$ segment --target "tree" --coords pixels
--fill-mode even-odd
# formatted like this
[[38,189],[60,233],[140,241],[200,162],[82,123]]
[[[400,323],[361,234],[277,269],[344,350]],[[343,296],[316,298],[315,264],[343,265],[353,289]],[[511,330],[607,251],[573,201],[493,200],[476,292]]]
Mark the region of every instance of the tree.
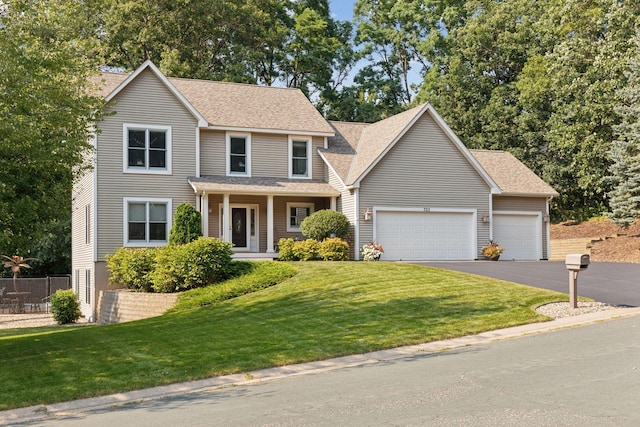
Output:
[[640,32],[636,36],[636,55],[629,62],[629,69],[625,74],[628,80],[627,85],[618,90],[619,105],[615,108],[615,112],[623,119],[619,125],[613,127],[618,137],[613,143],[609,154],[611,158],[610,178],[613,188],[609,194],[610,198],[610,211],[608,215],[613,222],[625,228],[634,223],[640,216]]
[[0,63],[0,206],[0,252],[30,254],[34,245],[46,231],[50,224],[70,217],[72,181],[88,166],[84,161],[91,148],[92,126],[99,118],[102,101],[89,86],[90,77],[98,71],[91,54],[96,51],[91,37],[76,19],[84,13],[74,1],[64,0],[54,3],[42,0],[19,0],[10,2],[0,17],[0,49],[2,56]]
[[202,236],[201,221],[201,214],[190,204],[185,202],[178,205],[173,226],[170,231],[169,240],[169,244],[174,245],[179,245],[189,243],[197,239]]
[[13,283],[14,291],[18,293],[17,286],[17,277],[20,272],[23,268],[30,268],[30,265],[25,262],[36,259],[34,258],[25,258],[21,256],[16,255],[12,256],[3,255],[1,256],[7,260],[4,264],[4,267],[10,269],[13,275]]

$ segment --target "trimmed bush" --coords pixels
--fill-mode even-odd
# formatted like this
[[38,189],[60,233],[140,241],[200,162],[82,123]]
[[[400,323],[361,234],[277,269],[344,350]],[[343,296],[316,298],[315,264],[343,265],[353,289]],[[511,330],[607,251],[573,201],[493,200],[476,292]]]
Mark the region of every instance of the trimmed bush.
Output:
[[309,238],[321,241],[331,237],[346,238],[349,232],[350,226],[349,220],[343,213],[331,210],[320,210],[312,214],[303,220],[300,226],[303,235]]
[[201,214],[189,203],[183,202],[177,207],[173,226],[170,231],[169,240],[169,245],[185,244],[196,240],[202,236],[201,221]]
[[318,252],[322,259],[326,261],[344,261],[348,259],[349,251],[349,246],[347,242],[339,238],[331,238],[323,240],[319,245],[319,249]]
[[175,292],[200,287],[219,282],[226,279],[232,274],[233,270],[231,266],[232,258],[231,244],[224,242],[219,239],[202,237],[188,244],[175,246],[169,245],[163,248],[158,249],[156,253],[156,268],[151,274],[154,291],[164,293]]
[[308,261],[313,260],[318,258],[319,254],[319,242],[313,239],[305,239],[307,240],[299,241],[295,242],[293,250],[296,258],[301,261]]
[[295,242],[293,238],[281,238],[278,242],[279,259],[282,261],[297,261],[297,259],[294,250]]
[[155,249],[143,248],[119,248],[112,254],[106,256],[107,267],[109,271],[109,283],[122,285],[130,289],[135,291],[152,292],[152,287],[151,274],[155,267],[155,263],[156,253]]
[[59,290],[51,295],[51,309],[54,319],[60,324],[65,324],[74,323],[81,317],[80,305],[73,290]]

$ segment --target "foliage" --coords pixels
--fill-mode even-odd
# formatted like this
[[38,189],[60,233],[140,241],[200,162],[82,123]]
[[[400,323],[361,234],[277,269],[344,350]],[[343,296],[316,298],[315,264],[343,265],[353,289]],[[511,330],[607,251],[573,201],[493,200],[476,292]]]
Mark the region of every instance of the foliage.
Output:
[[109,274],[109,283],[114,284],[123,285],[129,289],[136,291],[152,292],[152,280],[151,275],[155,268],[156,264],[156,250],[149,248],[118,248],[113,254],[109,254],[105,257]]
[[74,323],[81,317],[80,305],[73,290],[69,289],[70,290],[59,290],[51,295],[51,309],[54,319],[60,324],[65,324]]
[[154,291],[164,293],[182,291],[219,282],[228,278],[231,273],[232,252],[230,243],[224,242],[219,239],[202,237],[197,240],[183,245],[175,246],[169,245],[156,250],[156,266],[151,275]]
[[81,2],[66,0],[51,2],[43,0],[18,0],[5,3],[0,26],[0,49],[2,56],[0,63],[0,163],[0,252],[33,254],[34,244],[40,240],[56,221],[67,221],[71,210],[71,188],[73,179],[81,175],[91,164],[85,160],[91,151],[92,126],[100,117],[101,98],[93,95],[89,82],[92,75],[97,72],[94,38],[83,26]]
[[309,261],[317,259],[319,255],[319,249],[320,245],[318,241],[314,239],[308,239],[300,241],[295,241],[293,250],[294,252],[294,256],[297,260],[304,261]]
[[320,244],[316,239],[309,239],[297,241],[292,238],[281,238],[278,243],[279,249],[279,259],[282,261],[308,261],[317,259],[319,254]]
[[382,245],[378,244],[374,242],[370,242],[364,245],[363,245],[360,251],[363,257],[363,261],[378,261],[384,252]]
[[305,218],[300,226],[303,235],[309,238],[321,241],[327,238],[332,237],[344,238],[348,235],[350,227],[350,223],[347,217],[342,213],[337,211],[325,209],[317,211]]
[[636,36],[636,55],[629,63],[629,70],[625,73],[629,83],[617,92],[620,102],[615,111],[622,117],[622,122],[613,128],[618,137],[612,144],[609,154],[611,158],[610,177],[613,188],[609,194],[610,198],[610,209],[609,218],[616,224],[625,228],[634,223],[640,216],[640,32]]
[[201,214],[189,203],[185,202],[177,205],[174,223],[170,231],[169,240],[169,245],[185,244],[196,240],[202,236],[201,219]]
[[482,255],[487,258],[496,258],[500,256],[504,250],[504,248],[500,246],[496,241],[490,240],[487,245],[485,245],[482,249]]
[[329,238],[320,242],[319,246],[318,253],[321,258],[326,261],[347,261],[349,254],[349,246],[347,242],[340,238]]
[[42,233],[38,233],[41,237],[35,242],[32,252],[36,259],[32,264],[31,274],[34,276],[40,276],[70,274],[71,270],[71,220],[68,218],[63,220],[53,220],[47,224],[42,224]]
[[278,242],[278,246],[279,260],[284,261],[297,261],[294,250],[295,242],[293,238],[281,238]]
[[184,311],[202,307],[217,303],[264,289],[278,284],[295,275],[296,271],[291,265],[283,263],[278,263],[269,261],[253,262],[246,262],[234,261],[233,265],[242,265],[243,274],[234,275],[234,278],[218,284],[201,288],[189,290],[181,294],[176,305],[170,311],[171,313]]

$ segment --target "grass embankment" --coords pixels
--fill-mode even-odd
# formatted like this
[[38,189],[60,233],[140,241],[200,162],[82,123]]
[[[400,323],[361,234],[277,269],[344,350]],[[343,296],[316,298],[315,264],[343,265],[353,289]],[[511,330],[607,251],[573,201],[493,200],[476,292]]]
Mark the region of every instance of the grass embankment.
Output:
[[[396,263],[312,262],[291,264],[274,263],[261,266],[248,275],[210,290],[195,290],[183,295],[179,304],[171,313],[152,319],[113,325],[5,330],[0,331],[0,357],[2,361],[0,409],[51,403],[239,372],[432,341],[543,320],[533,309],[540,304],[566,299],[566,295],[461,273]],[[279,285],[224,301],[220,299],[244,293],[243,288],[262,288],[275,281],[280,281]],[[298,272],[291,278],[290,265]]]

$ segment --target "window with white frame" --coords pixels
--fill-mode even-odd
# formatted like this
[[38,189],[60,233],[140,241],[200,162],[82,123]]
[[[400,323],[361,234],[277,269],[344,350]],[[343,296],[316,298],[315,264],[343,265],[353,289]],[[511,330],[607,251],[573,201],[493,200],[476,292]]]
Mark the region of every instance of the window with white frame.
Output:
[[249,134],[227,134],[226,139],[227,163],[227,175],[238,175],[251,176],[251,139]]
[[289,137],[289,178],[311,178],[311,139],[302,137]]
[[171,222],[171,199],[157,199],[125,198],[123,206],[124,212],[124,246],[160,246],[167,243]]
[[135,173],[152,173],[167,174],[171,173],[171,127],[167,126],[150,126],[131,124],[124,124],[123,134],[124,144],[124,171]]
[[287,225],[287,232],[300,232],[300,225],[304,219],[313,213],[314,207],[314,203],[287,203],[287,210],[288,214]]

